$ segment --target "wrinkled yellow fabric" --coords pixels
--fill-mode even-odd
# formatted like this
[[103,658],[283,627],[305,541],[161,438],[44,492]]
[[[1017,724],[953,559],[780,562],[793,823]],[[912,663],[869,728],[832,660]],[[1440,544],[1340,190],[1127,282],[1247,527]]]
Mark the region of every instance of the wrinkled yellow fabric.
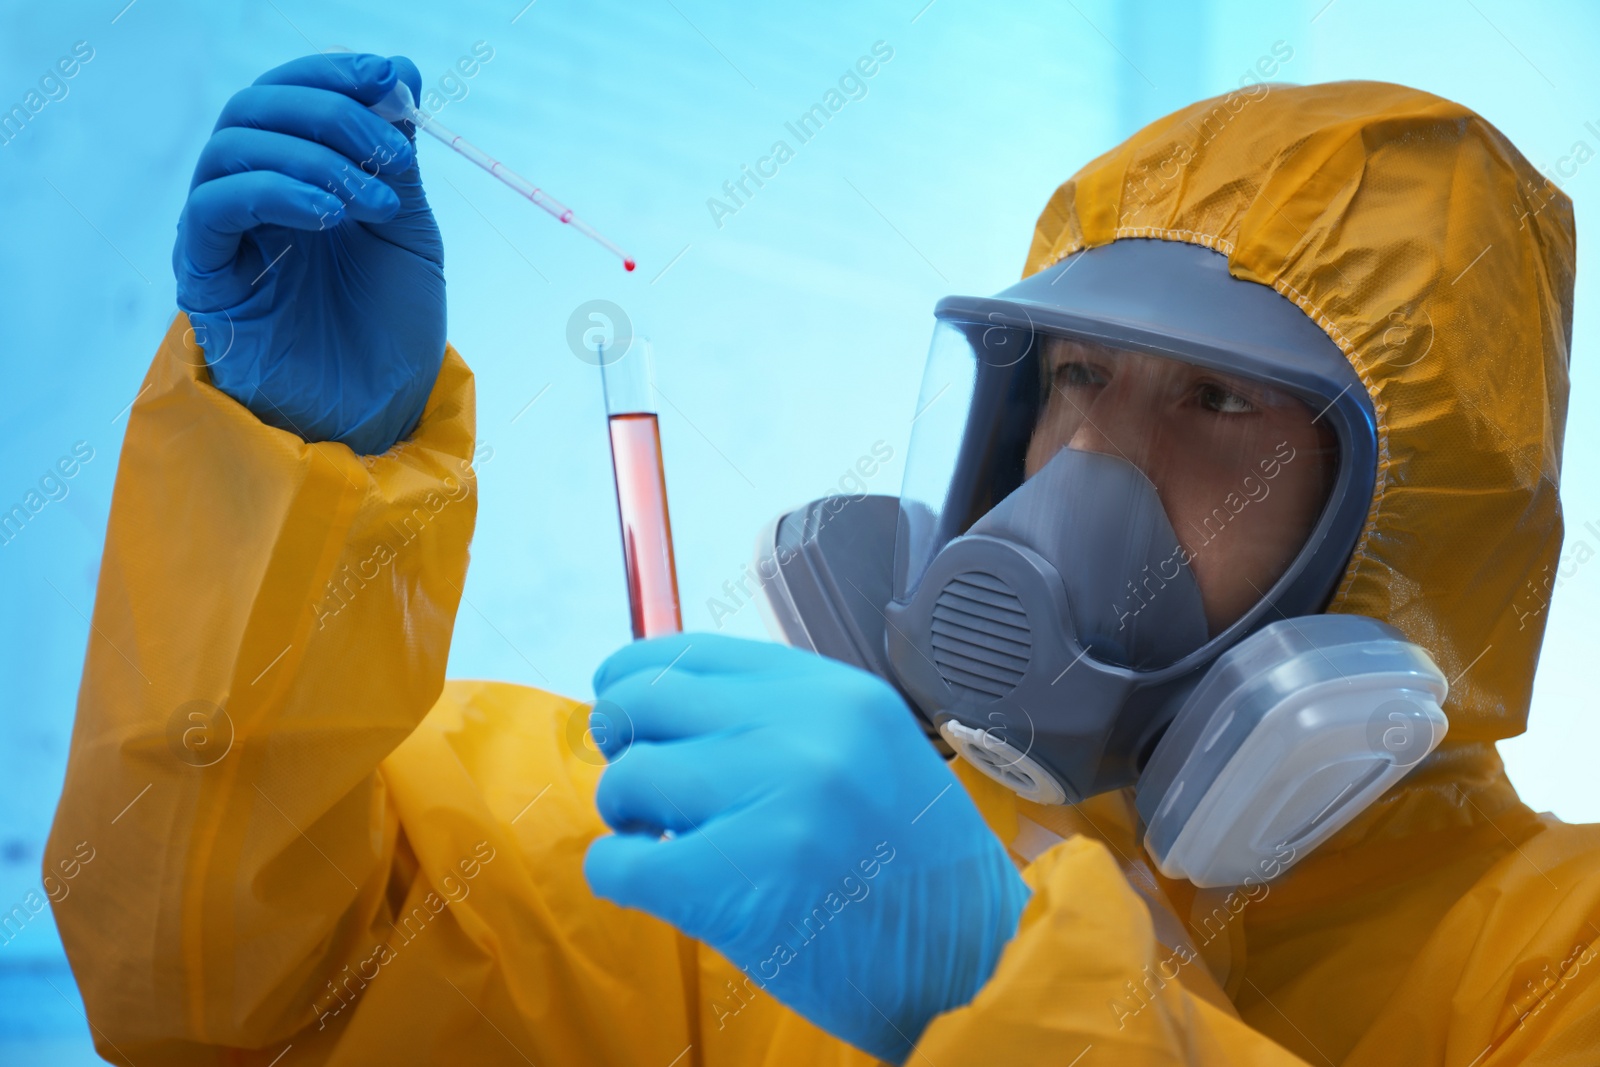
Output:
[[[584,706],[522,686],[443,680],[476,507],[471,374],[452,349],[414,437],[378,458],[267,428],[211,386],[180,315],[133,408],[119,469],[65,788],[45,857],[47,873],[83,843],[95,851],[54,909],[103,1056],[135,1064],[622,1064],[664,1067],[872,1063],[754,989],[730,963],[653,919],[594,899],[581,876],[584,849],[604,828],[592,805],[599,760],[582,741]],[[1438,98],[1393,86],[1356,83],[1298,89],[1274,86],[1203,103],[1149,126],[1062,185],[1039,220],[1028,271],[1086,246],[1133,236],[1195,241],[1227,253],[1235,274],[1279,288],[1324,326],[1358,369],[1379,411],[1382,459],[1368,526],[1332,607],[1394,621],[1453,677],[1448,742],[1368,812],[1276,882],[1228,895],[1169,881],[1150,870],[1126,792],[1061,809],[1032,806],[960,764],[957,773],[1035,891],[995,974],[971,1004],[935,1019],[907,1062],[931,1064],[1592,1065],[1600,1060],[1600,830],[1528,812],[1507,783],[1492,742],[1522,730],[1561,522],[1555,494],[1565,402],[1574,243],[1569,205],[1484,120]],[[228,720],[194,733],[193,707],[224,706]]]

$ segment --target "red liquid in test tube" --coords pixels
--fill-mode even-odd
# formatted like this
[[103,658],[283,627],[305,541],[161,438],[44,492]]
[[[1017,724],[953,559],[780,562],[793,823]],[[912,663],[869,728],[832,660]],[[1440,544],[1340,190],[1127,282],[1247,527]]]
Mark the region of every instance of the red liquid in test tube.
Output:
[[602,368],[632,629],[635,639],[680,632],[682,626],[657,414],[655,410],[649,341],[637,337],[622,355],[607,363],[612,354],[602,350]]

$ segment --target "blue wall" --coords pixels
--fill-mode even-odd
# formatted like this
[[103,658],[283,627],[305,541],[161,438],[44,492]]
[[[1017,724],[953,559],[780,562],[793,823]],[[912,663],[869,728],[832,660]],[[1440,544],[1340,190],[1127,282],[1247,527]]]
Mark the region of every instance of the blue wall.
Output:
[[[1017,277],[1035,216],[1056,183],[1142,123],[1200,96],[1228,90],[1280,40],[1294,51],[1278,77],[1295,83],[1364,76],[1414,84],[1477,107],[1539,164],[1552,166],[1580,140],[1600,148],[1600,16],[1591,4],[1380,0],[983,3],[967,0],[735,5],[699,0],[441,2],[109,0],[10,6],[0,40],[0,110],[9,110],[80,40],[94,57],[1,151],[0,340],[9,385],[0,392],[0,506],[19,502],[53,463],[83,441],[94,457],[0,554],[0,644],[7,698],[0,707],[0,911],[36,889],[40,852],[62,776],[99,554],[127,407],[175,304],[167,257],[191,167],[223,101],[265,69],[316,48],[408,53],[433,85],[480,40],[494,53],[439,116],[554,192],[640,258],[633,276],[430,141],[421,147],[425,177],[446,239],[452,338],[478,373],[480,439],[490,446],[474,558],[450,664],[455,674],[511,679],[585,696],[592,666],[629,636],[597,372],[565,349],[567,317],[590,298],[615,300],[654,341],[686,625],[711,628],[710,600],[740,575],[758,529],[777,512],[828,491],[880,439],[895,452],[870,489],[894,493],[935,300],[948,292],[992,292]],[[1557,590],[1531,735],[1503,747],[1529,802],[1575,820],[1600,820],[1600,799],[1588,785],[1600,728],[1587,712],[1600,566],[1579,566]],[[47,912],[0,945],[0,1063],[94,1062],[69,975]],[[706,205],[879,40],[894,52],[850,103],[732,215],[716,220]],[[1565,497],[1573,535],[1600,516],[1593,363],[1595,284],[1582,274]],[[1584,214],[1600,165],[1559,177]],[[755,606],[720,619],[725,633],[763,634]]]

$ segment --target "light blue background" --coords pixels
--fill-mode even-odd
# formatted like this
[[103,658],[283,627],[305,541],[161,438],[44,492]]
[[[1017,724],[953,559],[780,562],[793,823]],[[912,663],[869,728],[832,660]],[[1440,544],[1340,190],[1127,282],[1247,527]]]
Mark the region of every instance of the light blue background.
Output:
[[[547,187],[640,259],[635,276],[430,141],[421,146],[424,174],[446,240],[451,338],[477,372],[483,491],[473,562],[450,662],[454,675],[504,678],[585,696],[594,664],[629,637],[597,371],[573,358],[563,342],[569,313],[589,298],[616,300],[654,341],[685,624],[709,628],[708,600],[741,575],[758,529],[777,512],[827,492],[880,439],[896,453],[869,488],[895,493],[934,301],[948,292],[991,293],[1017,278],[1035,216],[1059,181],[1151,117],[1230,87],[1280,40],[1294,50],[1277,77],[1294,83],[1368,77],[1415,84],[1477,108],[1543,167],[1600,129],[1600,11],[1581,0],[1533,5],[1515,0],[1212,0],[992,4],[968,0],[723,4],[700,0],[441,2],[119,0],[25,5],[8,0],[0,42],[0,110],[10,109],[76,41],[89,41],[95,57],[0,155],[0,343],[8,383],[0,393],[0,510],[11,507],[79,440],[96,456],[0,555],[0,635],[7,698],[0,709],[0,911],[37,887],[41,850],[61,779],[125,410],[175,306],[167,257],[192,165],[227,95],[280,61],[330,46],[410,55],[433,84],[480,40],[495,54],[439,117]],[[1574,821],[1600,820],[1592,768],[1600,727],[1590,711],[1600,565],[1582,566],[1555,593],[1530,735],[1502,746],[1528,802]],[[47,912],[0,949],[0,1064],[94,1062],[80,1008]],[[1570,533],[1600,549],[1600,505],[1594,276],[1581,273],[1564,494]],[[800,146],[783,130],[880,39],[895,55],[817,137]],[[798,153],[719,229],[705,202],[783,137]],[[1585,222],[1600,163],[1561,179]],[[752,605],[724,620],[727,633],[764,633]]]

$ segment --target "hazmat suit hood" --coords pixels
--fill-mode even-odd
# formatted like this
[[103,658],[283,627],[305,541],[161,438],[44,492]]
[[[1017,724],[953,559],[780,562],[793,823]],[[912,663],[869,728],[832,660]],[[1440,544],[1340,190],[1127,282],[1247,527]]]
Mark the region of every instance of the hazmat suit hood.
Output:
[[1053,194],[1036,225],[1024,277],[1080,250],[1131,237],[1197,243],[1225,255],[1233,276],[1270,286],[1299,306],[1343,351],[1375,405],[1378,444],[1375,487],[1364,527],[1326,611],[1369,615],[1392,624],[1430,653],[1450,681],[1447,741],[1396,788],[1320,850],[1471,819],[1470,806],[1493,808],[1515,803],[1492,743],[1523,731],[1563,527],[1557,492],[1567,398],[1575,245],[1571,204],[1496,129],[1469,109],[1425,92],[1373,81],[1298,87],[1266,84],[1200,102],[1156,121],[1084,167]]

